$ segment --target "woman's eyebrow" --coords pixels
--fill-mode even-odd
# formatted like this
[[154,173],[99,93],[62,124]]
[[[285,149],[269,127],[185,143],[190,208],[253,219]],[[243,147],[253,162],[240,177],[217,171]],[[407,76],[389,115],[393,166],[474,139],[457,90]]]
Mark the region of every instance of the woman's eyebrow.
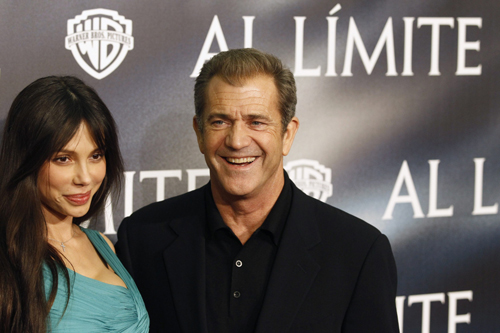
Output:
[[[64,153],[71,154],[69,153],[74,153],[77,151],[69,149],[65,149],[63,148],[55,153],[55,154]],[[96,147],[93,151],[92,149],[92,153],[96,152],[103,151],[107,148],[104,147],[102,148]]]

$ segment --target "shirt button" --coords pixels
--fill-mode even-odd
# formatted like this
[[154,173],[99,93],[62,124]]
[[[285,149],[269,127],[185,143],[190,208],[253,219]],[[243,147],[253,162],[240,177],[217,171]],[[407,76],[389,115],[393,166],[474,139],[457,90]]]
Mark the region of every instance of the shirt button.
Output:
[[239,291],[235,291],[233,294],[234,298],[240,298],[241,294]]
[[236,266],[238,267],[242,267],[242,261],[241,260],[237,260],[235,263]]

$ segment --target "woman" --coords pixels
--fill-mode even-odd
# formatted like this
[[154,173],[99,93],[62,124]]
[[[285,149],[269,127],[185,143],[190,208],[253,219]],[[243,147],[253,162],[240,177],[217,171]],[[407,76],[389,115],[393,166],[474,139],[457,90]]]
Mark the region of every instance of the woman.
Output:
[[114,121],[109,111],[95,91],[76,78],[51,76],[39,79],[28,86],[15,98],[7,117],[0,156],[0,332],[148,332],[149,319],[141,297],[133,281],[115,255],[112,243],[99,232],[78,227],[80,223],[94,217],[101,210],[110,191],[119,188],[123,168]]

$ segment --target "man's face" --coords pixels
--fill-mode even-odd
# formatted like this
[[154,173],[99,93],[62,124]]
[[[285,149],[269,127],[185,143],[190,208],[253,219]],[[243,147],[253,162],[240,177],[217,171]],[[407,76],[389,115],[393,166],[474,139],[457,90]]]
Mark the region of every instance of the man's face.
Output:
[[207,101],[202,120],[204,128],[200,130],[194,118],[193,125],[197,135],[200,151],[205,155],[205,159],[209,169],[214,193],[225,197],[229,196],[246,197],[265,196],[283,186],[283,156],[287,155],[291,147],[295,133],[298,128],[298,119],[294,117],[283,134],[281,119],[278,102],[278,93],[272,77],[261,75],[244,80],[242,86],[232,86],[218,77],[214,77],[209,83],[207,89]]

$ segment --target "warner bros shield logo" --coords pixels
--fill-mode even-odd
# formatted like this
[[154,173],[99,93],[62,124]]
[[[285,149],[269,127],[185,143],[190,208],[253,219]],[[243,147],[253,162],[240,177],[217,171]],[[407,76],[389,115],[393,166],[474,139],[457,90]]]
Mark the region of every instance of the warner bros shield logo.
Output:
[[74,19],[69,19],[67,26],[67,36],[65,39],[65,45],[66,49],[71,50],[74,57],[80,66],[90,75],[97,79],[103,79],[117,69],[127,55],[128,51],[133,49],[134,45],[134,39],[132,36],[132,21],[120,15],[115,11],[99,8],[100,9],[84,10],[81,15],[77,15]]
[[284,167],[288,173],[290,178],[296,185],[299,188],[305,193],[315,198],[324,202],[332,195],[331,173],[331,169],[321,165],[318,161],[306,159],[300,159],[302,160],[289,161]]

